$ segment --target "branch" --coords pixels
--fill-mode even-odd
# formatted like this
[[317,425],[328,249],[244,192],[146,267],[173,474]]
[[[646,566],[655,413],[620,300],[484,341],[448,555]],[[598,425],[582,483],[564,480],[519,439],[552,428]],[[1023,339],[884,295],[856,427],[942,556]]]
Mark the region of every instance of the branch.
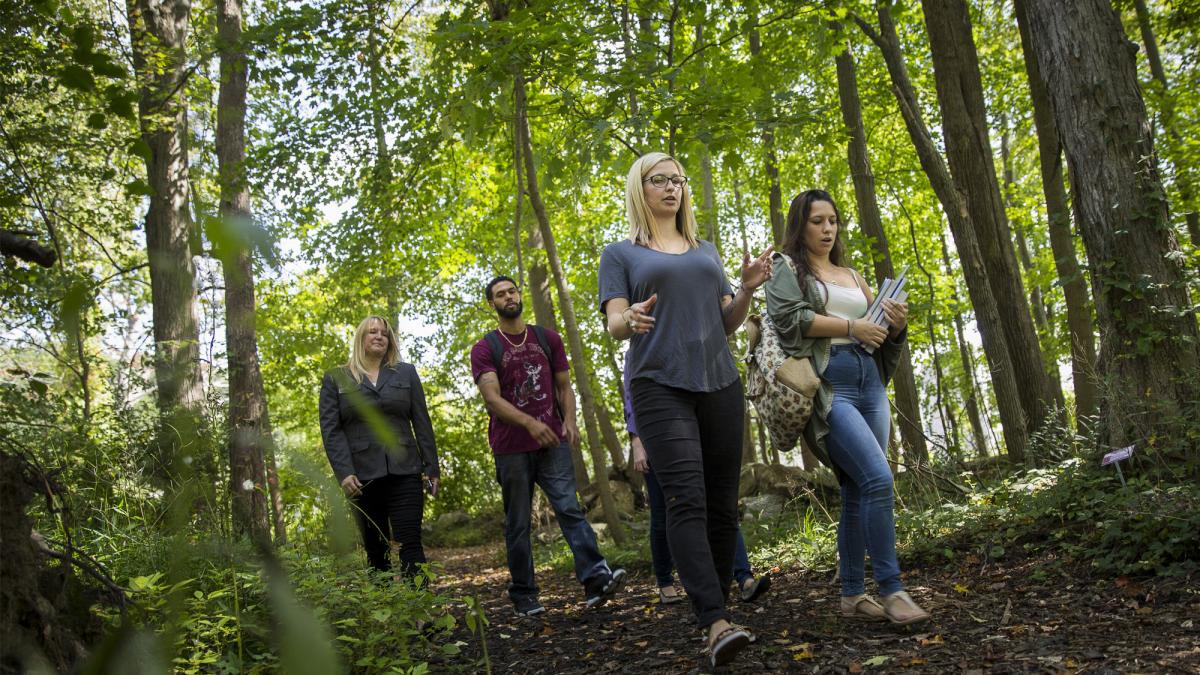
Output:
[[678,70],[702,52],[710,48],[722,46],[740,37],[747,31],[765,27],[784,20],[794,18],[804,13],[815,11],[811,7],[790,12],[784,12],[775,16],[751,25],[741,26],[742,30],[732,33],[724,38],[698,46],[672,67]]
[[7,257],[15,257],[26,261],[35,263],[46,268],[52,267],[57,259],[57,254],[53,249],[37,243],[11,230],[0,230],[0,255]]
[[875,31],[872,25],[856,13],[852,12],[849,15],[855,23],[861,30],[878,48],[883,49],[884,45],[883,39],[879,33]]
[[34,537],[40,552],[49,557],[63,561],[78,568],[104,585],[115,598],[122,610],[129,604],[137,605],[127,598],[125,589],[118,585],[98,568],[94,563],[80,559],[68,553],[51,550],[40,535],[34,532]]

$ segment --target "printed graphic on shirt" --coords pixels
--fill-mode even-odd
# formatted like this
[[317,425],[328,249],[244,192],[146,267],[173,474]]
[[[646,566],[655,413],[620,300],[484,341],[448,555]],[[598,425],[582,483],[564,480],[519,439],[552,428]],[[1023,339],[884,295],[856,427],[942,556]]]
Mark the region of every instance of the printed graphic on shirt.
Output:
[[541,381],[544,370],[542,364],[527,361],[523,362],[524,377],[512,391],[509,397],[516,407],[524,409],[532,402],[540,402],[548,399],[548,394],[544,391]]

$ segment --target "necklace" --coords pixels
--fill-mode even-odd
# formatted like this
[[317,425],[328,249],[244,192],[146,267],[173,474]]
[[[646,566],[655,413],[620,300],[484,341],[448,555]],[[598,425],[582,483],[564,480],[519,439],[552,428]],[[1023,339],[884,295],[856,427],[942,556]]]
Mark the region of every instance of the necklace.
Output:
[[690,248],[685,239],[682,239],[671,242],[673,248],[679,248],[682,243],[682,250],[677,251],[668,249],[663,243],[656,239],[651,239],[648,243],[648,247],[653,250],[672,255],[680,255],[687,252]]
[[821,270],[814,267],[812,268],[814,273],[819,280],[825,283],[841,287],[845,287],[847,285],[827,277],[832,269],[839,269],[835,267],[830,270]]
[[502,330],[497,330],[500,334],[508,344],[514,348],[518,348],[524,345],[527,340],[528,336],[528,327],[523,331],[522,338],[520,343],[515,343],[509,339],[506,333]]

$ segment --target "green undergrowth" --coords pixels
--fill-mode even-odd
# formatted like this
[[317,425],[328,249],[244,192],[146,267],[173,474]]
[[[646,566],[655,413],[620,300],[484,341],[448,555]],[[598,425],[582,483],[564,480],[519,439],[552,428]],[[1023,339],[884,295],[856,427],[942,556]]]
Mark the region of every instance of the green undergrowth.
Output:
[[[177,582],[160,572],[125,579],[132,602],[123,617],[115,608],[97,608],[97,612],[113,627],[109,648],[98,650],[95,660],[127,665],[131,658],[147,666],[144,672],[214,673],[297,672],[427,673],[430,661],[453,665],[464,643],[444,639],[457,623],[450,610],[451,599],[367,570],[360,555],[338,556],[285,547],[278,552],[277,566],[259,564],[259,557],[243,546],[235,560],[192,557],[176,573]],[[463,662],[458,669],[472,670],[474,664]],[[282,571],[283,575],[267,572],[272,568]]]
[[[1086,565],[1103,575],[1188,575],[1200,569],[1200,484],[1167,473],[1128,476],[1123,487],[1111,467],[1099,468],[1093,462],[1074,457],[1042,468],[981,482],[968,473],[958,477],[966,493],[915,486],[903,478],[898,482],[899,500],[896,514],[897,544],[902,559],[911,564],[938,564],[962,558],[996,562],[1013,561],[1032,556],[1052,555],[1056,564]],[[838,503],[820,504],[803,498],[792,500],[778,517],[762,521],[746,521],[742,525],[754,570],[778,567],[828,572],[835,569]],[[630,542],[620,547],[608,537],[601,537],[601,549],[612,564],[649,570],[648,513],[640,512],[628,529]],[[558,573],[571,573],[573,560],[563,538],[554,532],[536,547],[538,564],[548,564]]]
[[1181,575],[1196,572],[1200,558],[1200,487],[1195,482],[1150,476],[1131,476],[1123,487],[1112,468],[1100,469],[1077,457],[1046,468],[1028,470],[1017,476],[978,486],[962,501],[943,503],[923,509],[897,512],[898,543],[909,556],[928,560],[949,559],[972,554],[986,561],[1051,553],[1065,563],[1083,563],[1104,575]]

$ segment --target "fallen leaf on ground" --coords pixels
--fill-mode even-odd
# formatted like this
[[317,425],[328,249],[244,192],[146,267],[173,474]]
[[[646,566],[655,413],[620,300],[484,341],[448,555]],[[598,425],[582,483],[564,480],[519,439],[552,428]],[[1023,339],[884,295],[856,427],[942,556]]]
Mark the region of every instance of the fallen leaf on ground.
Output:
[[919,643],[922,647],[934,645],[940,645],[944,644],[944,640],[940,634],[935,634],[932,638],[924,639],[920,639]]
[[953,586],[953,590],[958,593],[963,594],[968,593],[969,590],[968,587],[960,583],[955,583]]
[[885,655],[879,655],[866,660],[862,663],[865,666],[877,667],[882,665],[888,661],[890,657]]

